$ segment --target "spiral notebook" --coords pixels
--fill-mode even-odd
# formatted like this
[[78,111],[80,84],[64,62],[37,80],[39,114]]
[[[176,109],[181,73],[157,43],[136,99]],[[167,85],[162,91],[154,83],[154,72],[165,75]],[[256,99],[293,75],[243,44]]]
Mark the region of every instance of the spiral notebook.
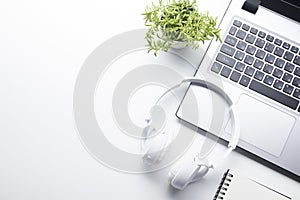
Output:
[[221,182],[215,195],[214,200],[253,200],[257,199],[268,200],[290,200],[291,198],[262,184],[255,181],[235,172],[231,170],[227,170],[224,175]]

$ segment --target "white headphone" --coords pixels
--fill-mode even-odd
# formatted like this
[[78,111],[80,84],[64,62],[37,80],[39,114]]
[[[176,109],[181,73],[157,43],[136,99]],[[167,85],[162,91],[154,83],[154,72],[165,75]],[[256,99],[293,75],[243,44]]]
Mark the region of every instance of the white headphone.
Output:
[[[146,120],[148,124],[143,130],[142,135],[143,138],[142,143],[142,149],[144,150],[143,161],[148,164],[152,165],[157,164],[163,159],[168,149],[168,147],[172,141],[174,139],[172,135],[163,130],[158,130],[162,123],[161,118],[163,118],[164,113],[162,109],[158,104],[164,96],[176,88],[180,87],[182,83],[190,83],[196,86],[203,87],[214,92],[223,98],[229,106],[229,111],[231,119],[233,130],[227,149],[224,154],[223,159],[218,159],[221,161],[231,153],[235,148],[238,142],[240,134],[240,126],[238,118],[232,101],[226,93],[220,88],[214,84],[200,79],[194,78],[184,78],[179,84],[175,85],[162,94],[159,98],[156,103],[151,109],[151,120]],[[216,167],[216,162],[212,163],[209,162],[208,158],[202,160],[198,155],[183,165],[178,169],[173,169],[169,172],[168,177],[170,183],[173,187],[177,189],[182,190],[189,184],[198,181],[208,173],[209,169],[212,169]],[[150,137],[152,137],[152,141],[148,142]]]

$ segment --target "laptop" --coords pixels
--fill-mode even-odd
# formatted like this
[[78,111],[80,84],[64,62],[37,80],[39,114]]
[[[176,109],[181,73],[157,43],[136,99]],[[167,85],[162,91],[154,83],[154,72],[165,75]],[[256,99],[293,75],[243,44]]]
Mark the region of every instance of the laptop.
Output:
[[[205,79],[216,84],[226,92],[235,104],[240,119],[241,129],[241,137],[238,145],[239,149],[267,164],[298,181],[300,180],[300,158],[299,154],[300,138],[300,0],[231,0],[220,24],[222,42],[212,41],[194,77]],[[177,117],[188,123],[196,126],[221,138],[226,142],[230,138],[231,130],[231,124],[226,103],[216,94],[211,93],[191,84],[184,97],[176,113]],[[195,106],[199,111],[199,118],[195,119],[183,115],[180,111],[183,106]],[[198,105],[187,105],[192,98],[196,98]],[[220,124],[219,128],[211,124]]]

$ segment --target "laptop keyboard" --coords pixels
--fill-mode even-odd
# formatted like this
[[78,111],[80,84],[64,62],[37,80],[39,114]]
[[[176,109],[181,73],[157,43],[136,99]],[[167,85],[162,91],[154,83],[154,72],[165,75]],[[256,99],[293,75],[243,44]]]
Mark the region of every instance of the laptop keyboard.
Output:
[[291,42],[285,41],[280,37],[275,36],[265,29],[258,28],[248,22],[244,22],[239,19],[235,19],[232,24],[217,54],[215,61],[211,67],[211,71],[220,75],[224,78],[258,93],[278,102],[300,113],[300,108],[299,104],[300,98],[300,55],[299,46],[292,44]]

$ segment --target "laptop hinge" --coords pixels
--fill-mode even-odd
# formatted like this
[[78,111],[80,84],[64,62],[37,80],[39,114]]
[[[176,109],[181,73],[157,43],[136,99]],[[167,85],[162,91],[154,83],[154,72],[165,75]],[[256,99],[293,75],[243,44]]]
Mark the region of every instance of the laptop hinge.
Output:
[[246,0],[243,5],[242,8],[243,9],[251,13],[255,14],[257,11],[260,4],[261,4],[261,0]]

